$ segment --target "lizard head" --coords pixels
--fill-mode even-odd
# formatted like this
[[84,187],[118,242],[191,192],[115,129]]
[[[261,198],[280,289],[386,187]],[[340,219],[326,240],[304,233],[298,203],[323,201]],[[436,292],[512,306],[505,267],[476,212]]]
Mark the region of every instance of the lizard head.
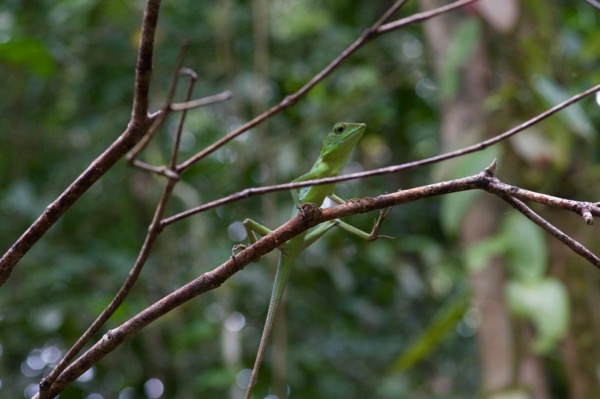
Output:
[[366,129],[366,125],[363,123],[353,123],[339,122],[341,123],[336,123],[332,129],[325,138],[323,146],[321,150],[320,159],[325,162],[331,164],[337,164],[341,168]]

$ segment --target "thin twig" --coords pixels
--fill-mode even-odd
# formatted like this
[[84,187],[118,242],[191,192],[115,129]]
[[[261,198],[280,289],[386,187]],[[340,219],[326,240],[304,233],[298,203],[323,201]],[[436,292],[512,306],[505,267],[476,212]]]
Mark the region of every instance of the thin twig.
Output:
[[231,91],[224,91],[224,92],[214,95],[182,103],[175,103],[170,105],[170,109],[173,111],[179,111],[188,110],[212,104],[218,102],[224,101],[230,99],[232,95]]
[[249,188],[174,215],[163,220],[161,224],[165,226],[191,216],[223,205],[254,196],[273,192],[296,189],[303,187],[340,182],[374,176],[389,174],[439,162],[483,150],[488,147],[517,134],[571,105],[600,90],[599,84],[582,92],[509,130],[491,138],[461,149],[421,160],[367,171],[333,177],[294,183],[287,183],[261,187]]
[[377,29],[377,33],[381,34],[396,30],[405,26],[430,19],[442,14],[462,7],[469,4],[479,1],[480,0],[460,0],[453,3],[432,10],[421,12],[399,20],[382,25]]
[[600,9],[600,2],[599,2],[595,0],[585,0],[586,2],[592,6],[597,9]]
[[402,7],[406,4],[408,0],[399,0],[389,8],[375,23],[371,28],[371,29],[376,30],[382,25],[395,13]]
[[163,109],[156,113],[153,122],[147,130],[145,134],[140,139],[126,155],[127,161],[132,165],[136,166],[135,159],[140,152],[144,150],[160,128],[163,124],[169,114],[168,109]]
[[[339,67],[340,64],[348,58],[366,43],[371,40],[384,33],[391,31],[391,29],[380,31],[381,24],[383,21],[383,16],[387,18],[389,10],[395,11],[399,6],[403,5],[406,1],[399,1],[387,10],[378,21],[365,31],[350,45],[344,50],[322,70],[296,92],[287,96],[279,103],[246,123],[197,153],[176,167],[178,172],[182,172],[200,160],[209,155],[230,141],[279,112],[295,104],[298,100]],[[479,0],[462,0],[458,2],[461,6]],[[452,10],[457,7],[444,6],[443,9],[447,12]],[[423,16],[414,21],[421,21],[428,18]],[[439,14],[431,14],[430,18]],[[402,27],[409,23],[404,23]],[[422,13],[414,15],[421,15]]]
[[576,253],[588,261],[597,268],[600,268],[600,258],[587,249],[586,247],[557,228],[540,216],[528,207],[520,200],[504,193],[500,195],[500,197],[533,222],[562,242]]
[[[183,130],[184,125],[188,110],[184,109],[181,114],[178,127],[176,133],[174,143],[172,149],[170,164],[170,170],[174,172],[176,171],[177,159],[179,151],[180,145],[181,137]],[[198,78],[197,74],[192,70],[188,68],[183,68],[180,72],[181,75],[185,75],[189,78],[189,82],[185,98],[185,102],[188,102],[191,98],[194,86]]]

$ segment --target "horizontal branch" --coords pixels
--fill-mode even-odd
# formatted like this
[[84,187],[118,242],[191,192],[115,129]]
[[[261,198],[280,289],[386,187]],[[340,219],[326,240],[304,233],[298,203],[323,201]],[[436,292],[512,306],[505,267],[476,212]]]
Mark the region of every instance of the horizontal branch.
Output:
[[218,287],[234,274],[290,239],[320,223],[344,217],[399,205],[430,197],[470,190],[483,190],[503,198],[537,224],[565,243],[595,266],[600,268],[600,259],[579,243],[546,222],[518,200],[515,196],[535,200],[578,213],[585,207],[594,215],[600,215],[600,207],[592,203],[572,201],[536,193],[503,183],[494,176],[495,160],[492,165],[477,175],[400,191],[369,198],[358,199],[326,209],[319,208],[312,204],[305,204],[299,214],[269,234],[263,237],[211,271],[204,274],[158,301],[118,327],[108,332],[92,347],[73,363],[60,375],[48,392],[52,397],[77,378],[106,355],[116,349],[120,344],[158,318],[199,295]]

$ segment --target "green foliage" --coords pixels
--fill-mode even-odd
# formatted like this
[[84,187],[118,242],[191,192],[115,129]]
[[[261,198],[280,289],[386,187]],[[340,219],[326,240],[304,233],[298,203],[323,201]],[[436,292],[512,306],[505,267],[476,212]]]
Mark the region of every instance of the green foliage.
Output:
[[[468,278],[460,264],[463,253],[454,243],[461,220],[477,194],[466,193],[395,208],[382,232],[397,237],[394,241],[366,244],[335,231],[301,257],[287,288],[287,345],[273,347],[277,352],[288,346],[288,377],[293,397],[474,397],[480,380],[474,327],[466,328],[467,312],[451,335],[465,303],[450,300]],[[0,12],[0,80],[4,97],[0,104],[0,241],[6,250],[55,197],[125,129],[131,111],[133,75],[143,2],[103,1],[18,2],[8,0]],[[369,43],[300,102],[221,149],[184,174],[168,210],[171,214],[251,186],[288,181],[309,168],[324,136],[336,120],[367,122],[367,132],[346,171],[369,169],[437,154],[441,95],[457,94],[461,66],[470,60],[477,39],[492,34],[472,14],[460,13],[465,22],[455,35],[443,77],[432,76],[420,27],[412,26]],[[274,1],[266,21],[256,21],[251,2],[228,0],[208,4],[185,0],[163,3],[158,30],[151,98],[153,111],[163,104],[180,44],[187,39],[191,43],[186,64],[200,74],[195,98],[231,88],[234,100],[188,113],[180,159],[186,158],[299,88],[377,19],[387,4],[371,2]],[[164,182],[120,163],[86,194],[22,261],[0,294],[0,397],[19,398],[32,391],[56,360],[56,351],[64,353],[114,295],[137,255]],[[251,367],[264,319],[273,277],[267,261],[263,260],[246,268],[213,293],[200,297],[148,328],[98,364],[89,380],[76,382],[60,398],[89,397],[94,392],[109,397],[145,398],[144,383],[158,377],[165,385],[164,397],[221,397],[241,391],[244,369]],[[489,133],[496,133],[598,79],[597,16],[584,4],[559,3],[556,19],[547,17],[548,4],[524,2],[523,27],[533,28],[517,39],[494,36],[499,63],[489,71],[501,86],[490,103],[496,111],[512,111],[510,119],[495,118]],[[274,227],[289,217],[290,198],[287,192],[237,202],[167,228],[132,294],[102,332],[117,325],[175,289],[230,257],[236,223],[250,216]],[[495,254],[509,254],[513,279],[507,292],[515,312],[536,325],[539,351],[553,349],[570,313],[561,284],[546,276],[546,245],[538,229],[523,218],[510,217],[497,238],[466,250],[467,265],[477,269]],[[596,104],[582,103],[581,111],[568,111],[559,124],[541,124],[540,134],[550,133],[563,160],[600,157],[593,146],[581,146],[594,132]],[[424,169],[338,185],[338,193],[345,198],[375,195],[432,182],[431,169]],[[158,165],[168,159],[177,120],[173,116],[141,159]],[[495,148],[464,158],[452,172],[454,177],[477,173],[504,152]],[[562,182],[570,192],[583,186],[578,176],[559,174],[570,169],[538,171],[538,182]],[[255,23],[268,26],[267,59],[256,59]],[[265,362],[256,392],[269,392],[273,363]],[[500,168],[508,176],[521,176],[522,169],[500,158]],[[406,354],[402,376],[385,374],[402,354]],[[368,230],[374,215],[352,217],[352,222]],[[499,66],[509,66],[518,77],[505,79]],[[417,11],[419,2],[408,2],[401,15]],[[260,64],[267,65],[264,86],[258,78]],[[533,91],[526,84],[540,74]],[[228,322],[235,314],[244,321],[238,324]]]
[[42,78],[48,77],[54,73],[56,69],[56,62],[42,42],[34,39],[22,39],[20,40],[11,40],[6,43],[0,44],[0,61],[14,68],[21,68],[32,72]]
[[472,19],[467,19],[457,28],[447,49],[443,69],[443,75],[440,80],[441,83],[440,92],[441,97],[447,99],[456,96],[461,83],[461,70],[465,64],[469,62],[474,53],[478,40],[481,35],[481,26],[478,20]]
[[506,257],[511,273],[511,280],[506,288],[507,300],[511,309],[516,315],[532,322],[536,329],[536,336],[534,346],[535,350],[541,353],[546,353],[554,349],[566,332],[569,321],[569,311],[568,296],[564,285],[558,280],[546,276],[546,270],[548,262],[547,246],[545,241],[545,237],[541,229],[518,214],[514,213],[506,217],[500,234],[505,245]]
[[456,325],[464,316],[469,307],[470,294],[467,292],[463,292],[450,299],[438,312],[432,320],[431,324],[419,337],[415,342],[410,345],[407,351],[395,360],[390,369],[390,373],[399,373],[408,369],[425,358],[434,350],[438,347],[440,342],[452,332]]
[[570,313],[567,293],[563,283],[553,278],[541,278],[534,280],[515,280],[510,282],[506,288],[508,303],[514,314],[532,322],[535,328],[534,350],[540,353],[548,353],[554,350],[564,336],[568,326]]
[[515,279],[522,281],[530,281],[539,279],[543,277],[546,271],[548,260],[546,237],[540,228],[532,223],[521,215],[513,212],[504,219],[502,228],[500,234],[504,243],[507,258],[511,273]]
[[541,229],[521,215],[514,212],[504,218],[502,227],[497,235],[482,241],[468,249],[466,256],[467,264],[470,270],[474,272],[488,265],[492,257],[504,256],[510,271],[510,280],[506,288],[506,294],[508,305],[514,314],[532,323],[535,327],[535,336],[534,349],[540,353],[548,353],[555,349],[560,340],[564,337],[568,327],[570,310],[568,297],[564,284],[558,280],[546,275],[548,263],[548,251],[544,233]]

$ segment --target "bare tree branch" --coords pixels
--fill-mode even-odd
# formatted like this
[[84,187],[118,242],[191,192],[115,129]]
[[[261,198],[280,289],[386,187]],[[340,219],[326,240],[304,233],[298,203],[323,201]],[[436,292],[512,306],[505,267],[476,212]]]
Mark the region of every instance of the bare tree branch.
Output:
[[148,169],[146,164],[144,164],[139,161],[135,161],[135,157],[142,151],[143,151],[155,135],[172,110],[170,106],[173,101],[180,75],[180,71],[183,66],[188,47],[188,43],[184,43],[180,49],[175,64],[175,70],[173,74],[171,83],[166,97],[165,104],[160,111],[157,112],[155,120],[147,132],[127,154],[126,158],[129,163],[142,169]]
[[585,0],[586,2],[592,6],[597,9],[600,9],[600,2],[599,2],[595,0]]
[[57,197],[5,253],[0,260],[0,286],[4,284],[19,261],[29,250],[91,186],[107,172],[115,163],[131,149],[140,138],[144,136],[156,117],[147,115],[149,86],[152,70],[152,60],[155,32],[161,0],[147,0],[142,27],[140,46],[136,68],[132,117],[125,131],[99,156],[84,171],[64,192]]
[[548,222],[528,207],[521,201],[514,197],[503,194],[499,196],[524,215],[529,219],[553,236],[562,242],[579,255],[595,266],[600,268],[600,258],[599,258],[581,244]]
[[444,6],[437,8],[436,9],[415,14],[409,17],[398,20],[381,26],[377,29],[377,33],[380,34],[386,33],[414,23],[421,22],[462,7],[469,4],[479,1],[480,0],[460,0]]
[[155,320],[197,296],[218,287],[234,274],[298,234],[323,222],[344,217],[399,205],[430,197],[470,190],[483,190],[500,197],[505,200],[531,220],[560,240],[596,267],[600,269],[600,259],[579,243],[548,223],[522,203],[516,196],[555,206],[577,213],[581,208],[586,208],[595,215],[600,215],[600,207],[592,203],[567,200],[521,189],[501,182],[494,176],[495,163],[481,173],[468,177],[400,191],[371,198],[359,199],[326,209],[321,209],[311,204],[304,205],[302,211],[290,220],[211,271],[204,274],[163,298],[147,308],[118,327],[106,333],[103,338],[70,365],[47,391],[48,395],[39,397],[53,397],[106,355],[114,350],[126,339],[135,334]]
[[171,110],[176,111],[190,110],[196,108],[223,101],[230,99],[232,97],[232,93],[229,91],[224,91],[224,92],[214,95],[182,103],[175,103],[170,106]]
[[132,123],[143,123],[147,119],[148,111],[148,100],[149,90],[152,73],[154,44],[156,29],[159,15],[159,11],[161,0],[148,0],[145,7],[136,68],[133,103],[132,118]]

